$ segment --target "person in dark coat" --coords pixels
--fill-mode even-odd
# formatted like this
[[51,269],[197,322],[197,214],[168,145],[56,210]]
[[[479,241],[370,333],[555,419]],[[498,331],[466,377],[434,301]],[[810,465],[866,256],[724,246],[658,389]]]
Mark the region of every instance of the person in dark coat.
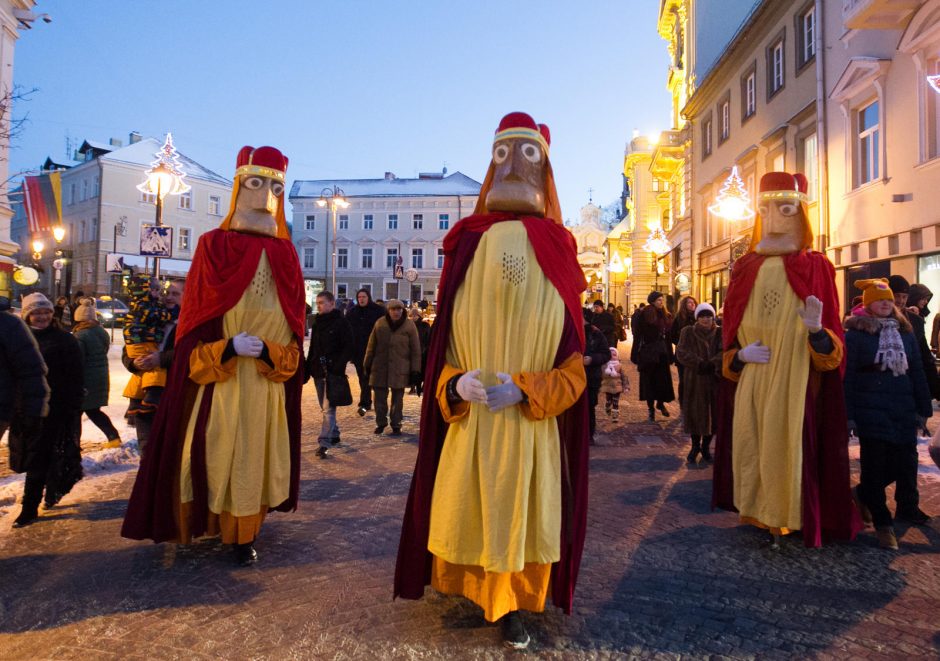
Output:
[[[854,493],[864,521],[874,523],[880,547],[896,551],[898,547],[891,514],[886,505],[885,488],[893,482],[902,483],[917,473],[917,432],[932,414],[931,402],[917,345],[909,322],[893,304],[894,294],[883,279],[855,281],[855,286],[863,291],[864,309],[846,321],[846,365],[844,388],[849,433],[859,437],[861,476]],[[896,518],[913,519],[919,511],[903,510],[899,501]],[[917,508],[917,502],[903,505]]]
[[329,449],[340,443],[340,430],[336,421],[336,405],[329,401],[326,390],[327,374],[345,378],[346,365],[353,358],[354,344],[353,330],[341,310],[336,308],[333,293],[321,290],[316,299],[317,314],[313,321],[310,344],[305,363],[305,381],[310,378],[314,379],[317,395],[323,414],[320,432],[318,438],[319,447],[316,453],[319,458],[325,459]]
[[933,399],[940,399],[940,380],[934,358],[930,350],[926,335],[926,319],[930,313],[928,305],[933,295],[929,288],[922,284],[914,283],[909,289],[907,301],[908,305],[903,311],[911,325],[920,353],[930,393]]
[[703,462],[711,462],[710,444],[716,428],[718,377],[721,371],[723,351],[721,344],[721,334],[716,325],[714,308],[709,303],[700,303],[694,310],[695,324],[683,328],[676,350],[677,363],[685,368],[686,381],[684,390],[680,387],[680,402],[683,415],[683,430],[691,436],[692,446],[687,458],[688,464],[695,464],[700,453]]
[[[0,296],[0,438],[5,433],[14,418],[18,419],[21,435],[20,439],[30,445],[41,431],[42,419],[48,412],[49,388],[46,379],[46,367],[35,339],[26,324],[15,314],[10,313],[10,299]],[[10,445],[10,465],[15,468],[23,459],[23,446]]]
[[612,315],[604,309],[603,301],[599,300],[595,300],[592,306],[592,312],[589,322],[604,335],[609,347],[616,347],[618,341],[616,333],[614,319]]
[[108,353],[110,346],[110,338],[97,319],[97,315],[94,298],[85,298],[75,310],[75,323],[72,332],[81,349],[84,369],[85,396],[82,405],[82,411],[105,435],[107,440],[105,447],[119,447],[121,443],[120,435],[108,416],[101,408],[108,405],[110,387]]
[[589,427],[592,444],[596,427],[595,411],[603,378],[603,367],[610,359],[610,348],[608,344],[608,340],[600,330],[585,320],[585,350],[583,358],[587,380],[589,419]]
[[631,315],[629,325],[634,338],[634,345],[636,345],[638,339],[637,336],[637,328],[639,323],[639,319],[647,303],[640,303],[638,307],[636,307]]
[[356,305],[346,313],[346,319],[351,327],[353,335],[353,343],[351,360],[356,368],[360,389],[359,401],[357,411],[360,416],[364,416],[366,412],[372,408],[372,394],[369,382],[368,376],[363,368],[363,362],[369,338],[375,324],[385,313],[385,308],[372,300],[371,295],[368,289],[363,288],[358,290],[356,294]]
[[[43,423],[38,442],[27,449],[24,465],[26,475],[21,513],[14,522],[14,527],[23,527],[38,520],[38,507],[44,496],[47,509],[55,506],[82,477],[80,446],[80,425],[81,407],[84,394],[81,349],[73,336],[57,327],[53,322],[53,303],[41,293],[34,293],[24,298],[22,315],[36,340],[48,370],[47,379],[50,390],[49,412]],[[18,420],[14,420],[11,429],[11,439],[22,432]]]
[[[614,334],[617,341],[626,341],[625,328],[625,319],[621,306],[616,306],[612,303],[608,303],[607,312],[610,314],[614,321]],[[611,348],[617,348],[615,346]]]
[[420,310],[416,308],[412,308],[409,312],[409,317],[415,325],[418,335],[421,348],[421,360],[420,377],[417,383],[413,385],[410,392],[419,396],[423,395],[423,377],[426,365],[428,348],[430,344],[431,325],[424,319]]
[[[387,302],[387,310],[383,318],[377,322],[369,339],[363,365],[369,374],[369,382],[374,391],[376,414],[375,434],[381,434],[390,422],[393,436],[400,436],[403,413],[402,406],[404,390],[409,383],[416,383],[420,377],[421,357],[421,345],[414,323],[404,315],[404,305],[400,300],[392,299]],[[391,410],[387,403],[391,391]]]
[[[685,296],[680,300],[678,308],[670,330],[670,341],[674,348],[678,345],[682,330],[695,324],[695,311],[698,304],[694,297],[690,296]],[[684,382],[684,366],[677,359],[676,364],[678,379],[678,398],[681,404],[683,400]]]
[[664,403],[674,401],[675,397],[670,366],[673,358],[671,341],[667,340],[673,317],[665,310],[663,293],[653,291],[648,296],[648,304],[639,317],[637,325],[634,329],[634,344],[630,360],[638,366],[640,376],[639,399],[647,402],[650,422],[655,420],[654,404],[665,418],[670,416]]
[[71,328],[73,320],[73,312],[72,308],[68,303],[67,297],[63,296],[58,296],[54,308],[54,320],[58,323],[60,328],[67,330]]

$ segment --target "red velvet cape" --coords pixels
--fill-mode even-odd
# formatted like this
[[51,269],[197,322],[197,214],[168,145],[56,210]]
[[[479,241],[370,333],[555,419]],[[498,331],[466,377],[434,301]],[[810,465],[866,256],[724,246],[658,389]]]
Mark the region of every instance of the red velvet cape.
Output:
[[[861,520],[851,499],[847,425],[842,380],[845,365],[844,358],[839,370],[811,373],[806,390],[803,432],[802,501],[803,539],[806,547],[816,547],[830,540],[852,540],[861,528]],[[798,297],[803,301],[810,295],[816,295],[823,303],[823,325],[844,343],[839,302],[834,280],[834,267],[823,254],[811,250],[782,256],[788,281]],[[736,383],[722,378],[719,392],[712,506],[734,511],[732,459],[732,429]],[[735,261],[724,309],[722,332],[725,351],[736,346],[738,330],[760,268],[766,257],[752,252]]]
[[[432,384],[422,403],[418,456],[405,512],[395,573],[394,596],[419,600],[430,582],[432,557],[427,548],[432,495],[440,456],[448,426],[443,420],[434,393],[445,359],[453,318],[452,306],[483,233],[496,222],[519,219],[524,225],[541,269],[559,292],[566,306],[563,334],[554,360],[555,368],[574,352],[584,352],[584,327],[579,297],[587,284],[576,258],[576,245],[569,231],[552,220],[534,217],[518,218],[509,213],[471,215],[458,222],[445,238],[445,260],[438,297],[438,311],[428,355],[426,383]],[[586,530],[588,453],[589,439],[586,391],[574,405],[557,418],[562,462],[562,495],[561,558],[552,567],[552,602],[570,615]]]
[[[200,239],[189,274],[176,335],[174,360],[169,370],[166,387],[154,421],[151,436],[136,479],[121,532],[122,536],[134,539],[149,539],[160,542],[178,539],[174,492],[178,487],[180,464],[187,425],[198,388],[189,378],[190,355],[200,342],[212,342],[223,338],[222,321],[224,313],[236,305],[253,278],[263,249],[267,255],[283,311],[302,355],[301,339],[304,334],[304,286],[298,258],[292,243],[287,240],[216,229],[207,233]],[[204,534],[207,528],[208,496],[206,465],[206,424],[210,413],[214,384],[208,384],[205,389],[197,415],[191,454],[194,498],[190,526],[193,536]],[[296,510],[299,488],[300,456],[300,400],[304,366],[300,360],[296,374],[284,383],[291,458],[291,481],[288,500],[271,509],[286,511]]]

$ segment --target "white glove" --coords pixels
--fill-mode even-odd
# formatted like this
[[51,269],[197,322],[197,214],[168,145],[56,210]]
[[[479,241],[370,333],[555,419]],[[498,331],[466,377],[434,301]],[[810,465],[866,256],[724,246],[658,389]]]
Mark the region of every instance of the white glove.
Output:
[[770,349],[764,345],[759,340],[739,350],[737,355],[740,360],[745,363],[760,363],[764,364],[769,362],[770,358]]
[[263,341],[257,337],[249,335],[245,332],[242,332],[232,338],[233,345],[236,355],[256,358],[261,355],[264,345]]
[[497,378],[502,382],[498,385],[486,388],[486,402],[490,412],[495,412],[514,405],[522,401],[523,397],[522,391],[512,380],[511,375],[505,373],[497,372]]
[[483,404],[487,402],[487,392],[479,378],[481,370],[477,369],[463,374],[458,380],[456,386],[456,390],[462,399],[469,402],[474,402]]
[[806,298],[804,306],[798,313],[809,332],[814,333],[822,329],[822,321],[823,305],[822,301],[812,294]]

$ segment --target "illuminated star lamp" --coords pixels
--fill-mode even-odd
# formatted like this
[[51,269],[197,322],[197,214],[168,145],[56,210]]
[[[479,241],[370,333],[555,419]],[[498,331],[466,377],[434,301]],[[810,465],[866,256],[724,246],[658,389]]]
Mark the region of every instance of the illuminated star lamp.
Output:
[[940,73],[935,75],[931,75],[926,77],[928,84],[932,87],[934,91],[940,94]]
[[151,167],[146,173],[147,179],[136,187],[141,193],[159,195],[162,200],[168,195],[179,195],[188,192],[191,187],[182,181],[185,175],[177,153],[172,142],[172,135],[168,133],[163,147],[155,154],[158,158],[150,163]]
[[650,235],[644,244],[644,249],[655,255],[663,255],[667,253],[671,250],[671,244],[662,227],[656,227],[651,231]]
[[747,191],[738,173],[737,166],[734,166],[728,178],[723,185],[714,203],[708,206],[708,210],[713,214],[724,218],[728,220],[737,221],[752,220],[755,216]]

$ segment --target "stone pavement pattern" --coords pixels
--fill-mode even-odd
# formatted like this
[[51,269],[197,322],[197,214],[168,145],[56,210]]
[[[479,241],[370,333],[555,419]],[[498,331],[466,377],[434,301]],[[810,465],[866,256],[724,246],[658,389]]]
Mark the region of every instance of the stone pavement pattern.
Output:
[[[350,406],[339,415],[344,444],[326,461],[313,456],[320,415],[310,383],[304,393],[305,424],[300,507],[295,514],[271,514],[257,544],[261,562],[247,570],[233,565],[229,550],[210,540],[191,547],[133,542],[118,536],[135,470],[85,480],[57,507],[28,529],[10,530],[12,515],[0,520],[0,656],[5,659],[175,659],[250,658],[254,659],[495,658],[518,655],[500,649],[498,628],[485,623],[478,608],[459,598],[441,596],[429,589],[423,601],[391,601],[392,579],[402,514],[416,452],[419,398],[406,394],[405,437],[374,436],[372,413],[361,419]],[[687,468],[677,404],[668,405],[674,416],[651,423],[633,394],[624,396],[620,424],[611,424],[598,406],[600,437],[591,451],[591,496],[587,540],[573,614],[568,618],[549,605],[545,615],[524,615],[534,642],[525,654],[534,658],[717,657],[750,658],[936,658],[940,649],[937,622],[940,586],[937,558],[940,536],[933,528],[899,527],[900,554],[879,550],[869,530],[856,543],[806,550],[797,535],[784,540],[779,551],[770,549],[767,534],[738,524],[734,514],[709,511],[711,468]],[[940,482],[921,480],[923,509],[940,514]]]

